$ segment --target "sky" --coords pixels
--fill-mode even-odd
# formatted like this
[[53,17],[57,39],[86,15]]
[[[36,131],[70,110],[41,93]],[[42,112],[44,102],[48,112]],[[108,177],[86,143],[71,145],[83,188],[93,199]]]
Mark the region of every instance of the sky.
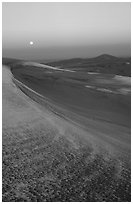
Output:
[[[80,2],[76,3],[68,2],[65,3],[61,2],[58,3],[46,2],[37,3],[33,2],[28,3],[6,2],[2,4],[2,55],[5,57],[33,60],[40,59],[40,60],[63,59],[78,57],[94,57],[103,54],[109,54],[117,56],[130,56],[131,38],[131,4],[129,3],[114,2],[96,3],[87,2],[82,3]],[[29,44],[32,40],[33,44]]]

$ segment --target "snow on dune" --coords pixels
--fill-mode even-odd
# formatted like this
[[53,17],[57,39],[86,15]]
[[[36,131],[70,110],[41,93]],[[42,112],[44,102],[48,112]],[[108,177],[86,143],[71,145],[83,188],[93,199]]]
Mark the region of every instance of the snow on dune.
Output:
[[130,85],[131,85],[131,77],[124,76],[116,75],[115,74],[114,80],[115,80],[121,83],[121,84]]
[[96,90],[109,93],[115,93],[115,92],[109,89],[103,88],[97,88]]
[[84,87],[88,88],[95,89],[95,87],[90,85],[87,85]]
[[126,95],[131,93],[131,88],[121,88],[120,90],[119,88],[119,92],[122,94]]
[[87,85],[84,87],[98,91],[105,92],[105,93],[118,94],[126,95],[131,93],[131,88],[121,88],[114,90],[116,91],[109,89],[104,88],[100,88],[93,86]]
[[87,85],[84,87],[92,89],[99,91],[110,93],[117,93],[109,89],[103,88],[98,88],[94,86]]
[[95,75],[96,73],[96,75],[100,73],[94,72],[88,72],[88,74],[93,75]]
[[32,62],[24,62],[23,65],[33,66],[40,67],[47,69],[50,69],[60,71],[72,72],[76,72],[75,71],[66,69],[62,69],[50,66],[41,64],[40,63]]

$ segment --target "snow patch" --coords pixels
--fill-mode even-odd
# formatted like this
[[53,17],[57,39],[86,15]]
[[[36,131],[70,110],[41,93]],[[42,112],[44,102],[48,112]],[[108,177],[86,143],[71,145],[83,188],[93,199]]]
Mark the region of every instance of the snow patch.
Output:
[[98,74],[100,73],[94,72],[88,72],[88,74],[93,75]]
[[94,89],[96,88],[93,86],[87,85],[84,87]]
[[131,88],[122,88],[117,90],[122,94],[126,95],[131,93]]
[[33,66],[40,67],[47,69],[50,69],[60,71],[72,72],[76,72],[75,71],[66,69],[62,69],[50,66],[41,64],[40,63],[32,62],[23,62],[23,65]]
[[104,92],[113,93],[115,92],[109,89],[101,88],[97,88],[96,90]]
[[114,78],[117,82],[118,81],[123,84],[130,85],[131,85],[131,77],[123,76],[117,75],[116,74]]

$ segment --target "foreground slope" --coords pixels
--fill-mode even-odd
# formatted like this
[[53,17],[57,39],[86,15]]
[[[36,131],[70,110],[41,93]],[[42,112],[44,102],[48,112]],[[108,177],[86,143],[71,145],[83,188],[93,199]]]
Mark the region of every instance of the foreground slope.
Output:
[[[105,127],[105,136],[103,134],[100,130],[92,131],[100,123],[89,120],[90,130],[85,128],[76,121],[74,123],[73,119],[74,115],[67,114],[67,111],[62,110],[62,114],[58,114],[60,109],[57,105],[52,104],[51,100],[47,99],[34,91],[30,89],[21,82],[11,78],[13,77],[9,69],[3,66],[3,82],[2,86],[3,92],[3,201],[88,201],[130,201],[130,142],[126,141],[126,145],[124,146],[118,142],[115,147],[114,142],[110,143],[111,139],[104,141],[105,137],[111,137],[107,134]],[[123,138],[130,136],[130,131],[125,127],[118,129],[116,128],[112,134],[120,133]],[[71,117],[65,117],[69,115]],[[34,72],[32,68],[32,73]]]

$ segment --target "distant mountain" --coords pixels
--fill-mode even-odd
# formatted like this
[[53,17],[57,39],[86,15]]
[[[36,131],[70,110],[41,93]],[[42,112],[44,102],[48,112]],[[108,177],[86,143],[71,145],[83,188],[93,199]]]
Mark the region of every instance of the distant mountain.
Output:
[[119,58],[111,55],[105,54],[103,54],[94,58],[91,58],[99,61],[100,60],[101,61],[102,59],[102,61],[106,60],[109,61],[113,60],[117,61]]
[[65,60],[58,61],[47,63],[49,65],[61,68],[63,69],[66,68],[77,71],[86,72],[94,72],[101,73],[116,74],[126,76],[131,76],[131,58],[121,58],[106,54],[102,54],[102,55],[92,58],[76,58]]

